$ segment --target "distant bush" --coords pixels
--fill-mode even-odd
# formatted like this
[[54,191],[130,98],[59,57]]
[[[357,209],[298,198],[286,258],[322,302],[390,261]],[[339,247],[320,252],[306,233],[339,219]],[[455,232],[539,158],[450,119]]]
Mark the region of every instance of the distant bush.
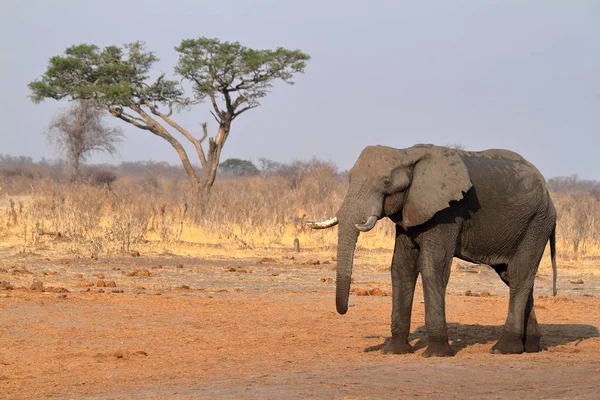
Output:
[[235,176],[253,176],[258,175],[260,171],[258,169],[251,161],[234,158],[231,158],[226,160],[219,165],[219,168],[222,172],[234,175]]

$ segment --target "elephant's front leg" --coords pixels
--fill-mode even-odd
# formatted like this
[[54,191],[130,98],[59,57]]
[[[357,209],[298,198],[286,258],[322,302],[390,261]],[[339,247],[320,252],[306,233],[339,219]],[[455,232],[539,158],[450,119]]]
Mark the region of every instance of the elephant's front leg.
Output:
[[404,354],[413,352],[413,347],[408,343],[408,337],[410,332],[411,318],[411,313],[416,282],[418,274],[418,262],[419,252],[412,243],[406,236],[399,232],[400,228],[397,227],[396,240],[393,258],[391,267],[392,289],[393,302],[392,306],[391,327],[392,336],[391,341],[381,350],[385,353]]
[[429,247],[422,247],[420,257],[420,263],[424,294],[425,306],[425,322],[429,340],[428,346],[423,355],[425,357],[442,357],[453,356],[455,353],[448,341],[447,328],[445,310],[445,292],[449,280],[452,258],[452,253],[441,246],[436,244]]

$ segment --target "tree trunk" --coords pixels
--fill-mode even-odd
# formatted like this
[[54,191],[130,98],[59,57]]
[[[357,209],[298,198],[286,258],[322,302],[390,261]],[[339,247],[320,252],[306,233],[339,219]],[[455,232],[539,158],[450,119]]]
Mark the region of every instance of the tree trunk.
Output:
[[77,180],[79,174],[80,160],[81,155],[73,153],[67,155],[67,163],[66,167],[70,182],[73,183]]
[[230,131],[231,121],[221,122],[216,138],[209,138],[209,145],[206,169],[203,172],[203,178],[200,184],[201,190],[205,195],[209,195],[216,178],[217,169],[219,165],[221,152]]

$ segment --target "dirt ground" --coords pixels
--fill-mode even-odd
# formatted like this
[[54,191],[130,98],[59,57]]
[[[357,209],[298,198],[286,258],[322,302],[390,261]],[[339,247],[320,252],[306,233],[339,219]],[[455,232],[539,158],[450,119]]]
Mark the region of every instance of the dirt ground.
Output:
[[159,253],[96,260],[63,256],[43,250],[25,256],[8,247],[0,249],[0,398],[19,399],[306,399],[474,398],[600,399],[600,274],[560,266],[559,297],[551,297],[551,269],[542,267],[536,280],[536,312],[544,334],[542,341],[547,350],[537,354],[501,356],[488,353],[500,334],[507,310],[507,290],[490,268],[455,262],[447,295],[447,312],[451,342],[458,355],[447,359],[424,359],[421,355],[426,344],[421,286],[417,290],[414,306],[412,342],[418,351],[410,356],[385,355],[377,351],[390,335],[389,319],[391,308],[389,265],[391,254],[388,250],[358,251],[349,312],[341,317],[334,307],[335,265],[333,249],[298,253],[282,250],[236,250],[225,248],[200,248],[196,257]]

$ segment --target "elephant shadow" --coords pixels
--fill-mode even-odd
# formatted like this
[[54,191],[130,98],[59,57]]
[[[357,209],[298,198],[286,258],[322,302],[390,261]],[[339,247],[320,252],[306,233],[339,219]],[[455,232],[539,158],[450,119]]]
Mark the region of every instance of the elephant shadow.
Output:
[[[450,323],[447,325],[449,339],[451,346],[457,353],[462,350],[472,345],[494,343],[498,340],[502,332],[503,325],[488,325],[470,324]],[[597,327],[591,325],[579,324],[539,324],[542,334],[541,344],[544,351],[550,348],[575,342],[575,345],[585,339],[600,337],[600,333]],[[415,351],[419,350],[426,347],[428,340],[425,326],[423,325],[415,329],[409,336],[409,342],[412,344]],[[380,351],[391,339],[391,337],[385,337],[383,343],[365,348],[364,352]],[[380,337],[382,336],[370,336],[370,338]]]

